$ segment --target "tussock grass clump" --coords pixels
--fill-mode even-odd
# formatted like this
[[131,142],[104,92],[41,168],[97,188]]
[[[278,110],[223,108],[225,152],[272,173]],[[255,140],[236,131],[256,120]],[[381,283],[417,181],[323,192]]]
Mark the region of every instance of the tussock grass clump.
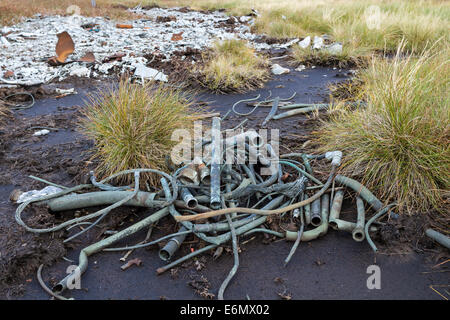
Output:
[[[170,138],[175,129],[184,129],[191,130],[196,113],[190,108],[192,104],[181,91],[150,83],[143,86],[122,81],[117,90],[104,91],[95,96],[91,96],[81,124],[83,132],[94,140],[93,158],[99,160],[99,164],[96,169],[97,173],[103,176],[108,176],[123,170],[138,168],[149,168],[167,171],[165,160],[166,155],[170,155],[172,147],[178,143]],[[145,178],[140,180],[155,186],[158,182],[160,177],[149,173]],[[131,175],[127,175],[124,179],[132,179]],[[120,182],[131,182],[130,180]]]
[[335,66],[340,68],[355,67],[362,67],[366,65],[369,57],[363,54],[358,54],[354,56],[355,52],[344,47],[342,52],[338,54],[332,54],[325,50],[315,50],[311,48],[303,48],[299,46],[294,46],[291,53],[291,56],[295,64],[302,63],[308,65],[331,66]]
[[449,95],[448,89],[449,79],[443,75],[449,72],[449,47],[437,54],[432,54],[432,50],[425,50],[418,58],[401,56],[400,51],[404,48],[400,47],[396,56],[391,60],[374,58],[367,69],[361,72],[360,79],[363,83],[358,97],[367,101],[368,105],[355,110],[349,110],[339,105],[331,112],[330,117],[316,134],[322,150],[342,150],[344,155],[343,170],[345,174],[362,177],[364,183],[386,201],[396,201],[400,212],[426,211],[431,208],[444,208],[444,193],[449,191],[450,183],[450,166]]
[[433,43],[443,37],[448,40],[448,32],[447,28],[450,11],[450,6],[445,1],[430,1],[425,3],[421,1],[389,1],[375,2],[367,0],[358,0],[356,1],[299,1],[290,5],[282,1],[272,5],[273,10],[262,12],[262,16],[257,19],[254,28],[255,32],[262,32],[274,37],[302,37],[327,34],[333,37],[335,41],[340,41],[351,56],[365,55],[376,50],[390,52],[395,52],[402,39],[406,39],[407,43],[401,49],[408,52],[421,52],[429,43]]
[[204,65],[198,68],[194,71],[196,80],[203,86],[213,91],[225,93],[230,92],[242,92],[261,87],[269,77],[267,58],[255,54],[255,50],[247,46],[246,42],[241,40],[226,40],[215,42],[211,50],[203,54]]

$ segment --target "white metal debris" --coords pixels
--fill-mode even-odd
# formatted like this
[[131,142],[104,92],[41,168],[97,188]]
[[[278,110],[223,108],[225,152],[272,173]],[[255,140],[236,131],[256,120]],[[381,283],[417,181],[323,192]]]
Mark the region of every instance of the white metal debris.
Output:
[[84,66],[80,67],[77,67],[70,70],[70,76],[85,77],[89,77],[91,73],[91,70],[88,68]]
[[60,187],[48,186],[41,190],[33,190],[26,192],[22,193],[18,198],[17,203],[22,203],[29,200],[34,199],[53,194],[63,191]]
[[305,65],[302,64],[298,66],[295,70],[296,71],[300,71],[298,72],[305,70],[306,69]]
[[323,50],[331,54],[337,55],[342,53],[343,47],[341,43],[337,42],[334,43],[330,45],[325,47]]
[[2,36],[1,38],[0,36],[0,41],[2,45],[3,46],[8,47],[10,44],[6,38],[7,37]]
[[34,132],[33,136],[38,136],[47,135],[50,131],[46,129],[42,129],[44,130],[41,130]]
[[[285,48],[299,41],[297,38],[285,44],[268,44],[257,40],[262,36],[250,32],[250,27],[253,17],[245,16],[238,19],[228,16],[222,12],[205,13],[193,11],[186,12],[177,8],[166,9],[156,8],[146,10],[138,7],[130,10],[144,17],[140,19],[126,22],[134,27],[127,29],[118,28],[115,22],[103,17],[63,16],[49,16],[37,15],[11,27],[3,27],[1,31],[0,69],[14,71],[14,76],[7,79],[0,78],[0,83],[26,85],[31,85],[48,82],[54,79],[62,80],[71,75],[80,77],[99,76],[106,76],[113,70],[117,72],[133,71],[139,63],[146,65],[148,61],[144,55],[163,54],[165,60],[170,60],[175,51],[183,51],[189,48],[202,50],[210,46],[215,39],[243,39],[248,41],[251,46],[258,50],[277,48]],[[59,66],[50,66],[46,60],[55,55],[56,35],[67,30],[75,44],[75,52],[69,56],[68,60],[78,60],[89,51],[94,53],[97,63],[75,62]],[[119,53],[126,55],[119,59],[101,62]],[[182,40],[172,41],[172,35],[181,33]],[[231,19],[233,24],[225,23]]]
[[[337,42],[330,44],[325,44],[325,40],[329,42],[331,41],[331,37],[327,35],[323,35],[322,37],[316,36],[314,36],[313,44],[312,48],[314,49],[323,51],[333,55],[337,55],[342,53],[343,47],[342,43],[338,42]],[[308,36],[298,43],[299,46],[304,49],[308,48],[310,46],[311,40],[310,36]]]
[[[116,72],[133,71],[139,63],[146,65],[149,61],[142,56],[160,54],[164,56],[163,61],[171,59],[175,51],[183,51],[187,49],[206,49],[216,39],[245,39],[257,50],[286,47],[298,42],[298,38],[285,44],[268,44],[257,40],[262,36],[250,32],[250,27],[253,17],[249,16],[241,17],[241,19],[231,18],[222,12],[205,13],[193,11],[184,11],[177,8],[155,8],[147,10],[138,7],[130,10],[143,16],[143,18],[126,22],[134,28],[117,28],[116,22],[103,17],[63,16],[44,16],[39,14],[24,20],[19,24],[1,29],[0,69],[14,71],[14,76],[7,79],[0,78],[0,83],[27,85],[45,83],[54,79],[62,80],[71,75],[83,77],[96,76],[107,76],[112,70]],[[55,55],[56,35],[67,30],[75,44],[75,52],[69,56],[68,60],[78,60],[89,51],[93,53],[98,63],[75,62],[59,66],[50,66],[46,60]],[[101,62],[119,53],[126,54],[121,59],[111,60],[104,63]],[[173,42],[172,35],[180,33],[182,39]],[[232,19],[232,25],[226,22]],[[138,62],[135,58],[141,58]]]
[[271,68],[272,73],[276,75],[285,74],[290,72],[290,70],[286,68],[282,67],[278,64],[273,64]]
[[321,49],[324,45],[324,39],[322,37],[316,36],[314,38],[313,45],[313,49]]
[[250,16],[241,16],[239,20],[241,21],[239,22],[245,23],[251,21],[253,18]]
[[75,94],[77,93],[74,88],[67,89],[55,88],[55,92],[59,94],[64,94],[66,95],[71,94]]
[[303,39],[303,40],[299,42],[299,46],[304,49],[308,48],[311,42],[311,38],[312,37],[308,36],[307,37]]
[[161,81],[166,82],[168,81],[168,76],[163,73],[155,69],[147,67],[146,66],[142,64],[137,64],[136,67],[134,74],[136,77],[153,80]]
[[300,41],[301,40],[297,38],[295,39],[294,39],[286,43],[282,44],[273,44],[272,46],[275,48],[287,48]]

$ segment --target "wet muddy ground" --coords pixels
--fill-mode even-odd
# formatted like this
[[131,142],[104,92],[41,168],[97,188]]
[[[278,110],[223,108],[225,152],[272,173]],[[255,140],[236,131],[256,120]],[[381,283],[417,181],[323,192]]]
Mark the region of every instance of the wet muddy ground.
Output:
[[[428,286],[433,285],[448,285],[449,279],[446,267],[431,268],[449,254],[421,236],[426,222],[414,219],[415,223],[402,223],[405,227],[400,228],[394,223],[386,228],[385,233],[377,237],[380,252],[376,257],[366,242],[360,243],[353,241],[350,234],[330,230],[326,236],[309,243],[302,243],[286,268],[282,265],[293,243],[283,241],[269,241],[260,235],[240,239],[240,268],[224,294],[229,299],[304,299],[443,299]],[[16,113],[0,133],[0,249],[0,299],[49,299],[48,295],[40,287],[36,278],[37,267],[44,262],[43,278],[50,286],[64,277],[68,266],[76,263],[80,249],[100,239],[106,229],[122,228],[148,214],[146,210],[123,207],[111,213],[104,223],[68,246],[62,244],[62,233],[37,236],[23,231],[14,220],[15,205],[9,201],[9,193],[16,188],[30,190],[46,186],[27,177],[33,175],[68,186],[79,184],[94,166],[89,160],[88,150],[93,145],[77,131],[77,121],[87,93],[105,84],[95,83],[80,84],[75,88],[78,94],[59,99],[49,98],[38,100],[32,108]],[[159,276],[155,270],[165,264],[158,256],[157,246],[134,251],[127,259],[140,258],[143,264],[121,271],[122,261],[118,260],[124,253],[102,252],[90,257],[88,269],[81,279],[82,290],[69,291],[66,295],[79,299],[203,299],[216,295],[219,287],[233,263],[232,253],[227,250],[215,261],[210,253],[201,256]],[[210,108],[224,115],[237,100],[255,97],[258,93],[265,98],[272,90],[272,96],[288,97],[297,92],[292,102],[314,103],[328,101],[328,83],[347,79],[347,70],[318,67],[299,72],[292,70],[290,74],[273,77],[263,89],[244,94],[217,95],[206,93],[200,93],[197,99],[210,102]],[[269,121],[267,128],[280,130],[281,141],[280,153],[300,150],[319,121],[309,115]],[[27,213],[28,223],[41,228],[73,216],[77,212],[69,212],[60,217],[49,214],[45,208],[37,207]],[[366,268],[374,263],[381,268],[381,289],[368,290]],[[245,128],[259,129],[270,108],[258,108],[249,118]],[[156,227],[152,239],[174,231],[177,226],[167,217]],[[200,248],[201,244],[193,238],[189,238],[176,257]],[[356,208],[348,199],[345,203],[342,215],[351,221],[355,220]],[[35,125],[58,128],[45,136],[32,137]],[[223,128],[232,128],[246,118],[231,114],[223,124]],[[146,229],[116,244],[135,244],[145,237]],[[246,113],[252,109],[241,103],[236,110]],[[75,262],[64,261],[63,256]]]

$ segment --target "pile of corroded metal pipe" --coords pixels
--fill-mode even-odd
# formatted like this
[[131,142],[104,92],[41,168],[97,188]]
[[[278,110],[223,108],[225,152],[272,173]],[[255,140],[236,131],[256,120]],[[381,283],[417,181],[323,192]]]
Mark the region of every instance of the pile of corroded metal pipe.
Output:
[[[218,291],[218,298],[222,299],[226,287],[239,267],[238,236],[246,236],[258,232],[266,233],[295,242],[285,264],[289,262],[300,242],[313,240],[326,234],[329,228],[350,232],[356,241],[367,240],[376,251],[375,246],[370,239],[369,232],[377,230],[372,224],[375,218],[366,222],[364,202],[376,212],[376,219],[389,211],[370,191],[355,180],[336,174],[342,158],[342,152],[334,151],[319,155],[295,153],[278,156],[270,145],[255,131],[240,131],[230,138],[221,139],[220,118],[215,117],[212,123],[210,139],[201,143],[207,152],[204,158],[186,162],[171,174],[151,169],[137,169],[124,171],[97,182],[92,174],[91,183],[70,188],[63,187],[62,192],[36,199],[29,200],[19,205],[16,212],[16,221],[30,232],[42,233],[68,229],[84,223],[89,227],[65,240],[72,240],[98,223],[115,208],[123,205],[150,208],[152,213],[136,223],[112,235],[81,250],[77,268],[54,287],[53,291],[57,297],[68,288],[76,275],[80,275],[88,268],[88,257],[100,251],[128,251],[167,241],[158,254],[167,264],[157,269],[158,275],[190,258],[231,242],[235,261],[234,266]],[[26,225],[21,216],[22,211],[32,202],[46,202],[51,211],[56,212],[99,206],[107,206],[100,210],[65,222],[58,226],[45,229],[34,229]],[[179,231],[159,239],[142,241],[138,244],[118,248],[110,247],[119,241],[141,230],[149,228],[159,220],[169,215],[180,224]],[[342,220],[340,214],[345,189],[356,192],[357,214],[356,223]],[[276,215],[296,222],[297,230],[278,232],[263,226],[269,215]],[[176,252],[190,233],[207,243],[203,248],[175,260]],[[161,176],[160,189],[143,191],[139,189],[141,173],[153,173]],[[315,176],[311,165],[312,161],[331,161],[331,168],[327,180],[323,182]],[[108,183],[125,174],[134,174],[134,186],[114,186]],[[87,188],[100,190],[84,193],[75,193]],[[224,160],[226,154],[231,156]]]

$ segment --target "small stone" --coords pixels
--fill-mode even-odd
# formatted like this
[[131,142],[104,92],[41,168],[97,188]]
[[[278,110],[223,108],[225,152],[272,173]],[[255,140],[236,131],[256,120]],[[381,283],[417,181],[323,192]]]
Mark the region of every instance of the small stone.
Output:
[[321,49],[324,45],[324,39],[321,37],[315,36],[314,38],[313,45],[313,49]]
[[337,42],[324,48],[323,50],[329,53],[334,55],[341,54],[343,49],[343,47],[341,43]]
[[278,75],[289,73],[290,71],[289,69],[281,67],[279,64],[273,64],[271,70],[273,74]]
[[157,80],[165,82],[169,81],[168,80],[168,76],[163,73],[155,69],[146,67],[146,66],[142,64],[138,64],[135,70],[134,75],[138,77],[142,77],[148,79]]
[[80,68],[74,69],[70,71],[70,75],[72,76],[83,77],[89,77],[91,70],[86,67],[82,67]]
[[298,43],[301,48],[305,49],[309,47],[311,42],[311,38],[312,37],[308,36],[307,37],[303,39],[303,40]]
[[253,19],[251,16],[241,16],[239,20],[241,21],[239,22],[245,23]]
[[306,66],[302,64],[298,66],[295,70],[296,71],[300,71],[298,72],[305,70],[306,68]]

